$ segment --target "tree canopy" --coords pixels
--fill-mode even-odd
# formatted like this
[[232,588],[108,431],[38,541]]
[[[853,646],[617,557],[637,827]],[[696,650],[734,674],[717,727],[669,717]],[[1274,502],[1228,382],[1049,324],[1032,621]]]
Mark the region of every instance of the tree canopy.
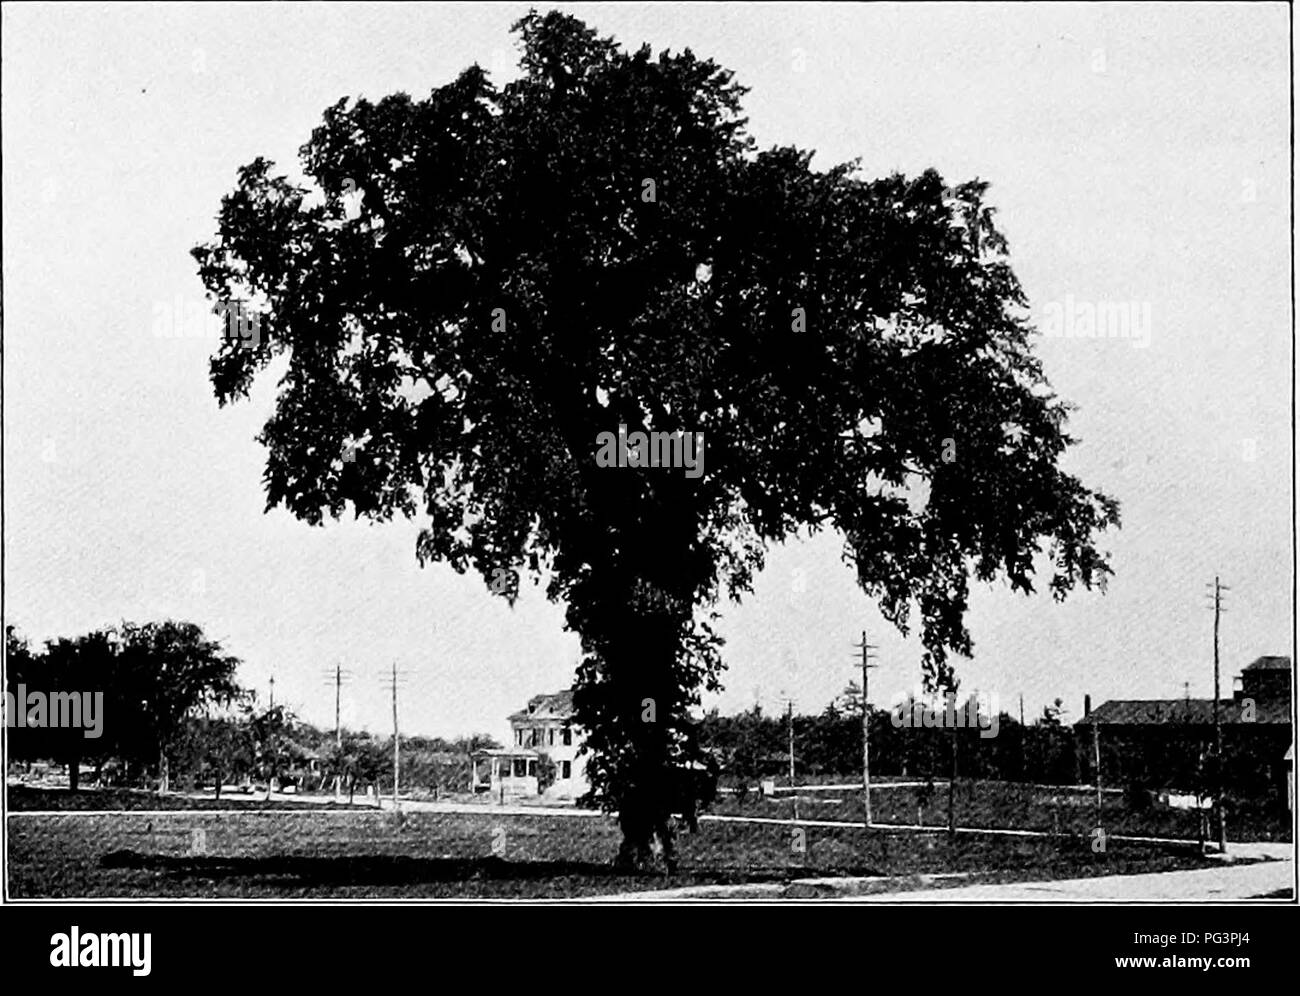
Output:
[[102,732],[88,740],[81,729],[27,729],[14,739],[17,757],[54,756],[69,765],[70,789],[78,788],[78,770],[81,759],[102,761],[111,756],[141,767],[158,761],[163,776],[169,750],[178,744],[184,719],[210,706],[229,705],[242,693],[234,678],[240,660],[226,653],[218,642],[206,638],[197,624],[169,620],[142,624],[128,622],[73,638],[61,637],[47,642],[43,650],[34,651],[12,626],[6,629],[8,691],[13,692],[20,684],[33,691],[100,695],[102,703]]
[[[745,128],[741,87],[727,70],[690,52],[626,51],[571,16],[532,12],[518,22],[523,78],[499,87],[476,65],[422,99],[339,100],[300,150],[306,186],[293,183],[261,157],[239,170],[237,188],[221,202],[216,240],[193,250],[203,282],[219,308],[239,302],[256,316],[259,336],[225,340],[210,363],[219,402],[238,400],[276,357],[287,361],[274,412],[264,428],[266,501],[312,524],[343,515],[422,518],[416,555],[477,573],[513,601],[522,573],[542,579],[583,643],[574,701],[592,753],[588,768],[598,797],[621,818],[626,858],[644,856],[656,832],[671,850],[672,772],[701,759],[690,715],[702,690],[719,688],[720,642],[710,625],[718,600],[747,593],[769,545],[824,528],[837,529],[861,586],[900,630],[919,629],[929,684],[953,683],[951,657],[972,651],[965,620],[970,581],[1004,579],[1026,593],[1042,571],[1053,596],[1102,583],[1109,571],[1097,534],[1118,522],[1118,505],[1060,469],[1069,406],[1053,394],[1035,355],[1025,299],[978,179],[949,186],[936,172],[865,179],[854,162],[815,170],[811,152],[787,146],[760,150]],[[703,473],[596,462],[599,435],[626,430],[701,434]]]

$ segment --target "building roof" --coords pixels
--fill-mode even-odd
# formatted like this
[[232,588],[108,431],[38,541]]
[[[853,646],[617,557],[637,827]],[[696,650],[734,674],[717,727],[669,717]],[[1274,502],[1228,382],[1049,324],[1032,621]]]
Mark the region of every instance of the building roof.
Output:
[[555,719],[568,720],[573,716],[573,689],[566,689],[555,693],[537,695],[530,698],[524,711],[513,713],[508,717],[511,722],[533,719]]
[[1244,671],[1273,670],[1291,671],[1292,667],[1292,659],[1288,656],[1261,656],[1245,668]]
[[[1109,700],[1094,709],[1091,714],[1077,721],[1075,727],[1087,727],[1093,724],[1142,726],[1165,725],[1212,725],[1214,721],[1213,699],[1196,699],[1184,698],[1157,700]],[[1243,703],[1230,699],[1220,701],[1220,718],[1223,725],[1281,724],[1290,723],[1290,702],[1257,701],[1253,720],[1242,720]]]
[[516,757],[537,759],[541,756],[536,751],[521,747],[510,747],[497,749],[482,749],[473,751],[472,758],[491,757]]

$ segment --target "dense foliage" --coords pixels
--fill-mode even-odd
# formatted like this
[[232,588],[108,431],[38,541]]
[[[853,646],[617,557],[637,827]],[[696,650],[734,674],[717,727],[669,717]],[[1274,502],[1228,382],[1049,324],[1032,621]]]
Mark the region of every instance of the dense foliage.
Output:
[[[219,308],[247,308],[260,334],[227,340],[211,361],[211,382],[222,404],[247,395],[256,375],[278,357],[288,362],[274,413],[264,428],[266,500],[313,524],[343,514],[423,517],[417,556],[475,572],[512,600],[522,572],[536,572],[583,641],[575,703],[592,751],[588,767],[598,799],[620,815],[626,860],[644,859],[656,834],[671,857],[671,813],[680,773],[703,761],[690,711],[720,680],[719,640],[710,625],[717,601],[746,593],[769,545],[822,528],[837,529],[863,589],[902,631],[918,621],[929,685],[954,687],[950,656],[971,652],[965,621],[970,579],[1002,580],[1027,593],[1041,571],[1053,595],[1103,582],[1109,571],[1096,535],[1119,520],[1116,504],[1061,470],[1068,405],[1054,396],[1032,351],[1026,303],[978,180],[948,186],[936,172],[866,180],[852,163],[817,171],[810,152],[785,146],[759,151],[742,118],[743,89],[723,67],[689,52],[625,51],[570,16],[531,13],[518,23],[523,78],[498,88],[477,65],[423,99],[339,100],[300,151],[308,186],[294,185],[263,158],[244,166],[219,212],[217,239],[194,250],[201,278]],[[623,427],[633,432],[702,434],[702,473],[596,461],[598,437]]]

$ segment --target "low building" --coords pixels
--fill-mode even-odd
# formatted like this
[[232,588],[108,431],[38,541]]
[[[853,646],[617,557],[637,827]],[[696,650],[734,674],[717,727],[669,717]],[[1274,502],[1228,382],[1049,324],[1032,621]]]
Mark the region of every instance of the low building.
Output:
[[[509,746],[503,749],[478,751],[475,755],[472,781],[475,791],[490,792],[501,799],[542,798],[550,800],[576,800],[589,790],[585,759],[579,756],[584,740],[582,730],[573,720],[573,690],[563,690],[557,693],[537,695],[531,698],[524,709],[509,716],[511,735]],[[553,766],[553,777],[549,785],[541,789],[542,776]]]
[[[1205,759],[1213,755],[1215,740],[1215,700],[1186,697],[1175,700],[1108,700],[1075,723],[1082,770],[1091,781],[1096,779],[1095,755],[1100,754],[1103,784],[1140,785],[1151,789],[1189,793],[1196,788]],[[1292,744],[1291,698],[1292,664],[1290,657],[1264,655],[1242,670],[1231,699],[1220,699],[1218,706],[1225,766],[1224,781],[1236,797],[1291,805],[1288,752]]]
[[476,793],[487,792],[503,801],[535,797],[539,794],[537,773],[538,755],[535,751],[514,747],[502,749],[483,749],[475,752],[471,759],[471,791]]

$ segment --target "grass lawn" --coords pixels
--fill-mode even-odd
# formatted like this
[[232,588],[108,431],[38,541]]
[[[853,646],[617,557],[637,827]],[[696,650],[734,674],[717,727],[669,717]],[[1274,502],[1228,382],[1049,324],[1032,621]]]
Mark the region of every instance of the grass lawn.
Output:
[[211,797],[195,798],[182,795],[164,795],[139,789],[109,789],[87,788],[74,793],[58,788],[51,789],[11,784],[7,789],[6,803],[9,812],[34,811],[179,810],[223,810],[232,809],[265,810],[300,809],[307,811],[334,809],[375,810],[374,805],[288,801],[281,799],[266,802],[259,794],[223,794],[219,800]]
[[[609,865],[620,841],[617,825],[608,818],[483,814],[408,813],[402,819],[372,810],[340,812],[261,812],[250,806],[247,812],[104,815],[70,811],[65,815],[11,816],[8,823],[10,897],[389,898],[499,898],[576,897],[690,885],[786,882],[808,876],[866,875],[895,877],[880,889],[914,887],[923,873],[967,873],[979,881],[1010,881],[1171,870],[1207,865],[1195,848],[1111,842],[1102,853],[1094,852],[1087,838],[1024,838],[961,836],[951,845],[942,834],[805,827],[799,837],[790,826],[703,822],[699,833],[680,837],[681,872],[673,877],[619,873]],[[195,853],[195,830],[202,830],[202,847]]]
[[[1014,782],[958,781],[954,799],[958,826],[1089,833],[1100,825],[1108,835],[1145,836],[1195,840],[1198,832],[1196,812],[1157,806],[1135,810],[1120,793],[1104,793],[1101,820],[1097,818],[1095,792],[1061,787],[1028,786]],[[751,792],[741,804],[732,796],[723,796],[710,811],[723,814],[792,818],[797,795],[799,816],[804,819],[853,821],[862,819],[861,789],[828,791],[785,791],[768,799]],[[1291,841],[1291,815],[1239,804],[1229,809],[1229,840]],[[917,821],[918,790],[910,787],[893,788],[875,787],[872,792],[873,822],[915,825]],[[939,784],[921,813],[924,825],[947,825],[947,784]]]

